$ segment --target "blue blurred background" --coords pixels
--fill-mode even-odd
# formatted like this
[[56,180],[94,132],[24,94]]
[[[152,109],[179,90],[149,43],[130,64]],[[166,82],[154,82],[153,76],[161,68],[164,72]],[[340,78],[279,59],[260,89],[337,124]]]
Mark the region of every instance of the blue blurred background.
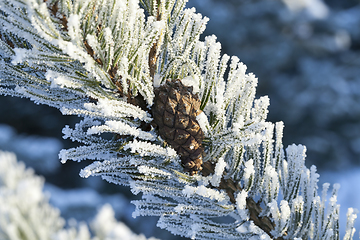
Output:
[[[268,119],[272,122],[281,121],[285,122],[284,137],[284,146],[294,143],[308,146],[306,166],[316,165],[321,175],[320,184],[326,181],[331,183],[340,182],[342,186],[339,193],[339,201],[341,205],[341,219],[345,219],[347,207],[360,207],[360,189],[356,189],[360,176],[360,0],[190,0],[187,7],[196,7],[198,13],[211,18],[204,36],[215,34],[222,45],[223,53],[237,56],[248,66],[248,72],[253,72],[259,79],[257,92],[258,96],[268,95],[271,102]],[[94,216],[96,209],[106,202],[110,202],[116,210],[118,219],[128,224],[135,232],[164,239],[175,239],[171,234],[156,227],[156,218],[145,217],[134,219],[130,215],[134,207],[128,202],[141,196],[133,196],[127,188],[113,185],[96,178],[81,179],[77,173],[87,164],[69,162],[61,166],[57,155],[60,149],[78,146],[69,140],[63,140],[61,130],[66,125],[74,126],[79,118],[72,116],[62,116],[58,110],[33,104],[30,100],[0,96],[0,149],[14,151],[27,165],[46,178],[46,190],[52,194],[51,202],[61,209],[64,218],[74,217],[79,220],[87,220]],[[340,227],[344,229],[345,225],[343,220]],[[359,220],[356,229],[360,229]]]

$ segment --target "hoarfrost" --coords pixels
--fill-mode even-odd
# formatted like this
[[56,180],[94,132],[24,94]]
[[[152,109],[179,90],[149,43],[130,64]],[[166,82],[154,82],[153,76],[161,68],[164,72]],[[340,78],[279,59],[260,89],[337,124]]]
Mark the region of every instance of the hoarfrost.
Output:
[[194,77],[187,76],[189,77],[186,77],[182,79],[181,78],[181,83],[182,81],[183,85],[188,86],[192,86],[193,88],[193,93],[198,93],[199,91],[199,80],[194,79]]
[[67,77],[54,71],[48,70],[45,75],[46,80],[50,82],[51,82],[50,88],[54,88],[58,87],[62,88],[66,87],[67,88],[81,88],[82,86],[82,84],[78,83]]
[[204,112],[201,112],[197,117],[196,115],[196,120],[197,120],[201,128],[205,135],[207,133],[210,126],[208,120],[208,119]]
[[182,192],[185,196],[190,197],[195,194],[212,199],[212,200],[216,200],[220,202],[226,200],[226,193],[222,192],[219,191],[214,189],[208,188],[202,185],[197,187],[186,185],[183,190]]
[[156,88],[160,87],[162,78],[160,74],[158,73],[156,73],[154,77],[153,84],[154,88]]
[[124,150],[128,150],[128,149],[133,153],[137,153],[141,155],[139,156],[166,156],[174,158],[178,155],[174,149],[168,147],[164,148],[158,145],[152,144],[147,142],[137,141],[136,139],[131,142],[127,144],[124,146]]
[[91,135],[94,134],[98,134],[106,132],[116,133],[122,135],[131,135],[135,137],[136,138],[138,138],[151,141],[155,140],[156,136],[155,134],[143,131],[135,127],[132,127],[122,122],[116,121],[107,121],[106,120],[105,125],[98,126],[94,126],[90,128],[87,130],[87,134]]
[[255,174],[255,170],[254,166],[253,159],[251,159],[246,162],[245,163],[244,175],[243,176],[244,181],[244,185],[247,186],[251,180],[251,179],[254,175]]
[[19,63],[21,63],[27,58],[29,50],[28,50],[24,48],[15,48],[12,50],[16,53],[15,54],[12,58],[12,59],[11,63],[15,65]]
[[248,192],[247,192],[244,190],[241,191],[241,192],[237,194],[236,199],[236,208],[242,220],[247,221],[249,220],[249,212],[247,208],[246,210],[246,199],[248,196]]
[[216,164],[215,171],[211,179],[210,178],[210,182],[213,186],[218,187],[220,183],[221,179],[223,175],[223,173],[227,164],[226,163],[223,158],[220,158]]

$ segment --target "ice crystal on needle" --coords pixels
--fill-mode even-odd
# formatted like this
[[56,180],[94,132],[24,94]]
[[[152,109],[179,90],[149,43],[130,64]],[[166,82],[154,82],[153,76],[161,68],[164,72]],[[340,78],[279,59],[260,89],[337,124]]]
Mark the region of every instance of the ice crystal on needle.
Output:
[[[85,118],[73,127],[67,126],[63,129],[64,137],[84,144],[78,147],[62,150],[59,155],[63,164],[68,160],[81,161],[89,159],[94,161],[80,172],[81,177],[99,176],[110,182],[129,186],[134,194],[143,193],[143,198],[132,202],[137,206],[133,216],[159,216],[158,226],[176,234],[195,239],[337,239],[339,234],[338,221],[339,208],[336,202],[337,191],[333,192],[328,204],[325,205],[327,185],[321,198],[317,193],[318,174],[315,167],[308,169],[304,165],[306,149],[303,145],[291,145],[284,150],[282,143],[283,122],[274,124],[266,121],[269,103],[269,97],[255,98],[257,79],[252,73],[246,73],[246,67],[238,58],[220,54],[221,46],[214,36],[207,36],[204,41],[200,40],[208,19],[192,9],[185,8],[187,0],[100,0],[47,1],[37,0],[0,0],[0,94],[29,98],[37,103],[46,104],[57,108],[64,114],[76,115]],[[202,160],[191,175],[183,172],[181,149],[176,145],[188,146],[190,151],[195,147],[191,144],[178,143],[165,136],[154,122],[161,104],[173,103],[167,98],[166,102],[157,98],[155,89],[163,89],[165,84],[177,79],[183,80],[184,90],[176,101],[193,91],[193,101],[198,101],[191,118],[194,124],[188,124],[183,136],[194,125],[203,135],[197,137]],[[345,239],[352,238],[354,231],[353,224],[357,212],[349,210]],[[193,106],[191,101],[177,107],[172,119],[190,120],[185,117],[179,118],[182,107]],[[183,161],[189,169],[192,161]],[[171,135],[173,130],[169,126],[166,133]],[[167,89],[169,96],[173,90]]]

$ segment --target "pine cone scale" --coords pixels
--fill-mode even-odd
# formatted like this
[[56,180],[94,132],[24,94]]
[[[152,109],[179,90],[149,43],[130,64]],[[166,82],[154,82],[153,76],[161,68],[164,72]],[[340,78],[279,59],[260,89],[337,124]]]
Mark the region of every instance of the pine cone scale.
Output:
[[176,111],[177,101],[173,99],[169,98],[168,97],[168,101],[165,104],[165,110],[171,114],[173,114],[174,115]]
[[165,126],[161,129],[160,134],[165,136],[166,138],[170,140],[174,140],[175,136],[175,130],[174,128],[170,128],[170,127]]
[[189,116],[181,113],[177,113],[179,114],[176,114],[175,119],[175,126],[174,126],[175,128],[186,129],[187,125],[188,127],[189,120]]
[[190,136],[190,135],[187,131],[180,129],[176,129],[175,132],[174,141],[182,145],[183,144],[185,144]]
[[166,111],[165,110],[163,114],[164,118],[163,116],[163,121],[164,125],[172,128],[173,126],[174,128],[175,118],[174,120],[174,115]]

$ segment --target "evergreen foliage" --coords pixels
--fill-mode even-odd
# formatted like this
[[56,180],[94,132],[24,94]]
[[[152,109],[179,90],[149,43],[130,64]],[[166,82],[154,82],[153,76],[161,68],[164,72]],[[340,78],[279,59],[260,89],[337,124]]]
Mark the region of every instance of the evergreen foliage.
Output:
[[[84,144],[76,148],[62,150],[59,155],[63,164],[68,160],[91,162],[80,173],[81,177],[99,176],[112,183],[129,186],[134,194],[142,193],[142,200],[133,201],[136,207],[133,216],[159,216],[158,227],[166,229],[174,234],[197,239],[339,239],[339,207],[336,203],[337,187],[336,185],[327,204],[326,199],[329,184],[324,184],[321,198],[317,192],[318,175],[314,166],[309,169],[304,165],[306,149],[303,145],[292,145],[284,149],[282,143],[283,122],[274,124],[266,121],[269,103],[268,97],[254,98],[258,79],[252,74],[246,73],[246,67],[238,58],[220,54],[221,46],[214,36],[207,36],[203,42],[199,38],[205,29],[208,19],[204,18],[193,9],[185,9],[186,0],[100,0],[48,0],[0,0],[0,56],[0,94],[29,98],[35,102],[58,108],[63,114],[76,115],[84,118],[74,127],[67,126],[63,129],[64,137]],[[151,111],[154,101],[154,89],[169,79],[182,79],[183,83],[193,87],[201,99],[200,109],[204,112],[198,119],[205,137],[202,143],[205,149],[204,168],[201,173],[191,176],[183,172],[180,158],[175,150],[164,141],[153,126]],[[346,233],[343,239],[352,239],[354,232],[353,224],[357,212],[349,208]]]
[[[69,222],[68,226],[64,228],[65,223],[64,219],[60,216],[60,211],[49,204],[47,194],[43,192],[44,179],[35,175],[33,169],[25,169],[25,165],[21,162],[17,161],[15,154],[8,152],[4,152],[0,151],[0,201],[1,205],[0,210],[0,238],[3,240],[93,240],[116,240],[120,239],[137,240],[146,240],[145,235],[135,235],[124,223],[116,221],[112,207],[108,204],[102,206],[98,213],[89,225],[83,222],[78,223],[73,219]],[[153,237],[148,240],[156,240]]]

